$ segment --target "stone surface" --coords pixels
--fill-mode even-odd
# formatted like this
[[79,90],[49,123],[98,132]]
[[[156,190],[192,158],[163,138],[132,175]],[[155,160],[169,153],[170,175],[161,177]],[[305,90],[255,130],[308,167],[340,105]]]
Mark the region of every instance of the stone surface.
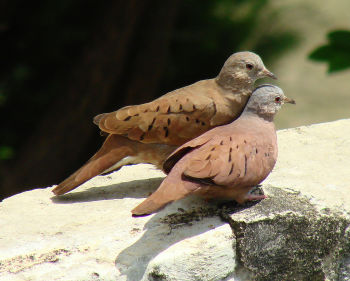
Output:
[[146,217],[132,218],[129,211],[138,204],[159,185],[164,175],[149,165],[139,165],[126,167],[108,176],[95,178],[73,192],[58,198],[53,196],[50,188],[28,191],[4,200],[0,204],[0,280],[190,280],[228,280],[232,281],[259,280],[350,280],[350,197],[349,192],[350,174],[347,169],[350,165],[350,120],[340,120],[335,122],[279,131],[279,160],[272,174],[264,182],[262,187],[268,198],[260,202],[242,207],[232,203],[207,203],[196,197],[190,197],[170,205],[157,214]]
[[279,150],[279,157],[275,170],[264,183],[300,192],[311,200],[311,202],[325,208],[333,208],[350,213],[350,119],[337,120],[338,121],[282,130],[278,132]]
[[[349,241],[346,232],[350,220],[332,211],[319,212],[307,199],[301,197],[297,193],[293,194],[271,186],[266,186],[265,188],[271,196],[259,204],[235,214],[231,215],[231,225],[236,238],[236,254],[239,262],[238,271],[240,266],[251,273],[251,280],[337,280],[341,272],[338,267],[343,261],[348,252]],[[346,274],[350,275],[349,270]]]

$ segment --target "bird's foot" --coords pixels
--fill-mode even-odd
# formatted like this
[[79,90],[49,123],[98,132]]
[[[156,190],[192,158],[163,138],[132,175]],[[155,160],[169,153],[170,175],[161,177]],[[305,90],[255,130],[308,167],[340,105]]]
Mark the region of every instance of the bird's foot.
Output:
[[267,197],[264,193],[262,189],[261,190],[261,185],[257,185],[250,190],[245,197],[246,201],[256,201],[266,199]]
[[267,196],[263,194],[261,195],[260,193],[259,195],[255,194],[247,194],[246,198],[245,196],[246,201],[255,201],[262,200],[267,198]]

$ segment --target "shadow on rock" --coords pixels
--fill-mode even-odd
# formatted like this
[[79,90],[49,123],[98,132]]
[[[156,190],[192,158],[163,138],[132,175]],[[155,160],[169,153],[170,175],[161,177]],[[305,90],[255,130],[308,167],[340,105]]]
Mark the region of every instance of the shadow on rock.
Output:
[[200,198],[192,196],[171,204],[161,211],[157,213],[145,224],[144,228],[146,231],[139,240],[121,252],[117,257],[115,261],[116,266],[122,274],[126,275],[128,281],[134,281],[141,280],[147,272],[147,268],[150,262],[160,253],[177,243],[187,238],[199,235],[218,227],[226,223],[225,218],[231,214],[242,210],[258,203],[256,202],[241,206],[234,202],[225,203],[218,206],[212,202],[204,205]]
[[142,180],[137,180],[110,185],[94,187],[88,189],[80,192],[69,193],[64,195],[51,197],[51,200],[55,203],[62,204],[66,204],[86,202],[103,200],[120,199],[127,197],[136,198],[144,198],[157,189],[164,178],[160,177],[158,178],[154,178]]

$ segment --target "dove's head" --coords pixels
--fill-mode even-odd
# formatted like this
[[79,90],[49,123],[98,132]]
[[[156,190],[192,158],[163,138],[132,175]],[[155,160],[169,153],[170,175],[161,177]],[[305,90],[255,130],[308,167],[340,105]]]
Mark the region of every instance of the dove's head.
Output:
[[281,88],[273,85],[265,84],[256,88],[253,92],[245,108],[244,112],[257,114],[262,117],[270,119],[276,114],[284,103],[288,103],[295,104],[295,101],[285,96]]
[[239,87],[246,86],[253,87],[254,83],[257,79],[268,77],[275,79],[277,79],[276,76],[265,67],[263,62],[257,54],[247,51],[235,53],[228,58],[225,63],[218,76],[217,80],[220,85],[226,88],[237,89],[237,85]]

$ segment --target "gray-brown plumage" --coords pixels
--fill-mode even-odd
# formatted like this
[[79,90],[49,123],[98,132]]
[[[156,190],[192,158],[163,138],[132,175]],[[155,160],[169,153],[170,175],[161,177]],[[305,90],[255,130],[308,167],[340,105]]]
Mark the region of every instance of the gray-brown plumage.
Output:
[[190,194],[197,194],[207,199],[216,198],[234,199],[239,203],[243,203],[248,200],[258,200],[266,197],[262,195],[254,195],[249,193],[250,189],[265,179],[272,170],[276,162],[277,156],[277,141],[273,118],[284,102],[295,103],[294,101],[286,97],[280,88],[270,85],[263,85],[255,90],[241,116],[230,124],[214,128],[180,147],[170,155],[164,164],[164,170],[168,175],[157,190],[149,197],[132,211],[133,215],[143,215],[153,213],[171,202],[182,198]]
[[[259,56],[250,52],[238,52],[229,57],[217,77],[213,79],[204,80],[168,93],[151,102],[139,105],[127,106],[111,113],[102,114],[95,117],[94,122],[102,131],[110,134],[100,150],[81,168],[67,179],[54,188],[53,192],[57,195],[63,194],[73,189],[89,179],[108,170],[117,169],[124,165],[138,163],[151,163],[161,168],[166,157],[180,145],[219,125],[227,124],[239,116],[252,92],[255,80],[266,77],[276,78],[273,74],[267,70]],[[161,146],[161,154],[157,151]],[[103,156],[103,161],[99,158]]]

